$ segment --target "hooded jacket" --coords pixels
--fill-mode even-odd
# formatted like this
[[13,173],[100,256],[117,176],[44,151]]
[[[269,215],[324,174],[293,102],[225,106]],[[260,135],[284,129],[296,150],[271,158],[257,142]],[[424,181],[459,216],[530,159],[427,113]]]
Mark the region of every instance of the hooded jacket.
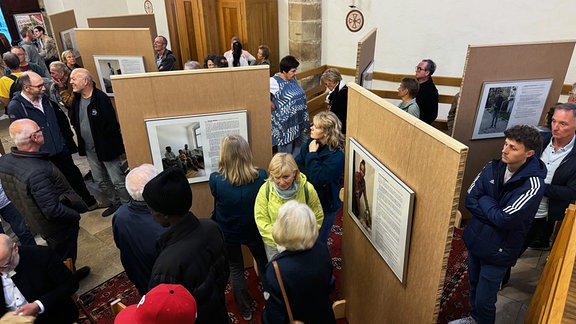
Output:
[[503,178],[507,165],[500,160],[494,160],[487,164],[471,185],[466,196],[466,206],[473,216],[464,231],[464,240],[469,252],[477,256],[488,263],[501,266],[513,266],[523,250],[523,245],[535,214],[545,191],[545,185],[544,181],[547,171],[544,163],[535,156],[531,156],[526,161],[513,175],[507,182],[503,184]]

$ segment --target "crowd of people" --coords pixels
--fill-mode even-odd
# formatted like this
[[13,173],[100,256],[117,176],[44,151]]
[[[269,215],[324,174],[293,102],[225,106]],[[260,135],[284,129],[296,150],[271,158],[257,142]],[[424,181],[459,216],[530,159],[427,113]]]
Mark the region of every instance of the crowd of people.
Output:
[[[119,323],[155,316],[169,322],[180,320],[199,323],[229,323],[224,296],[227,282],[231,282],[234,299],[245,321],[252,320],[254,310],[244,274],[243,244],[249,248],[257,265],[266,302],[262,323],[286,323],[291,318],[308,323],[335,323],[329,297],[333,287],[332,266],[327,244],[336,214],[342,205],[339,195],[343,182],[348,87],[337,69],[329,68],[320,77],[327,90],[326,110],[315,115],[310,123],[305,92],[295,79],[300,62],[291,54],[281,59],[279,72],[270,78],[270,104],[273,156],[266,170],[254,165],[251,148],[244,137],[232,133],[221,138],[218,168],[208,179],[215,206],[210,219],[192,214],[193,194],[187,178],[187,171],[203,169],[203,158],[185,144],[177,154],[167,145],[160,174],[150,163],[133,168],[127,175],[123,162],[124,146],[115,110],[108,96],[95,86],[91,73],[77,64],[73,51],[55,52],[55,43],[41,26],[21,30],[22,41],[3,52],[4,76],[0,78],[0,101],[6,108],[10,136],[15,144],[10,153],[0,157],[0,216],[11,226],[21,245],[0,233],[0,268],[3,284],[16,288],[2,291],[6,311],[37,317],[37,323],[72,323],[78,315],[75,305],[69,306],[70,294],[78,288],[78,282],[91,272],[87,266],[71,272],[61,262],[68,259],[76,263],[80,214],[101,208],[103,217],[112,216],[113,232],[125,271],[143,298],[140,306],[128,308],[117,317]],[[559,104],[550,112],[549,129],[542,137],[534,127],[519,125],[506,130],[502,157],[489,163],[469,188],[465,206],[474,214],[465,230],[471,289],[471,316],[458,323],[494,322],[496,291],[505,283],[514,263],[527,248],[549,248],[555,222],[561,221],[567,204],[576,198],[576,170],[573,162],[576,125],[576,100],[572,91],[567,104]],[[403,78],[398,88],[399,109],[430,124],[438,115],[438,91],[432,79],[437,64],[425,58],[416,66],[414,78]],[[239,37],[231,38],[231,48],[222,55],[208,54],[203,63],[204,68],[229,67],[269,64],[270,48],[261,44],[255,57],[244,49]],[[360,217],[367,229],[371,227],[362,162],[354,180],[353,212],[358,215],[363,202],[368,212]],[[158,71],[173,71],[177,61],[164,36],[157,36],[153,43]],[[100,202],[90,193],[71,155],[75,153],[86,156],[93,179],[107,199]],[[169,303],[181,311],[169,313],[157,304]],[[200,62],[188,61],[184,69],[201,69]],[[49,247],[36,246],[35,233],[45,240]]]

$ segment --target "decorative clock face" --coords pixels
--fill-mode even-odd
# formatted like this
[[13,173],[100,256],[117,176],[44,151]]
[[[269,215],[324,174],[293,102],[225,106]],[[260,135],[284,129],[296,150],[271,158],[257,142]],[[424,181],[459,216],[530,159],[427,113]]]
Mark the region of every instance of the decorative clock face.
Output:
[[363,15],[360,10],[354,9],[353,8],[346,16],[346,25],[348,29],[352,32],[357,32],[362,29],[362,28],[364,24],[364,19]]
[[153,6],[150,0],[146,0],[144,3],[144,8],[146,13],[151,14],[153,13]]

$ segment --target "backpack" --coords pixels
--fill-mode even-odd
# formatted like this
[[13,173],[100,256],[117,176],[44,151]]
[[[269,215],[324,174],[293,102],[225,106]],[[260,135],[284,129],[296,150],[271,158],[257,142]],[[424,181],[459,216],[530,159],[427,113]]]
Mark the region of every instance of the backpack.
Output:
[[22,85],[19,81],[18,83],[18,77],[12,74],[5,75],[14,81],[10,87],[9,94],[9,98],[11,101],[15,93],[21,91],[22,89]]

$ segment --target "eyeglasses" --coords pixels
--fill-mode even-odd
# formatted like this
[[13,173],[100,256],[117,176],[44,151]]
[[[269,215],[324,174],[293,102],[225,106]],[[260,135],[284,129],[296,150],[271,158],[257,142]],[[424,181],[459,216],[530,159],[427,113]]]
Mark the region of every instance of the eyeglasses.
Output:
[[40,128],[32,133],[31,132],[30,138],[32,138],[32,136],[38,134],[38,133],[43,131],[44,127],[40,127]]
[[28,86],[33,87],[34,87],[38,89],[40,89],[46,86],[45,85],[43,82],[42,84],[36,85],[31,85],[31,84]]
[[426,69],[418,66],[416,66],[416,71],[420,72],[421,71],[426,71]]

